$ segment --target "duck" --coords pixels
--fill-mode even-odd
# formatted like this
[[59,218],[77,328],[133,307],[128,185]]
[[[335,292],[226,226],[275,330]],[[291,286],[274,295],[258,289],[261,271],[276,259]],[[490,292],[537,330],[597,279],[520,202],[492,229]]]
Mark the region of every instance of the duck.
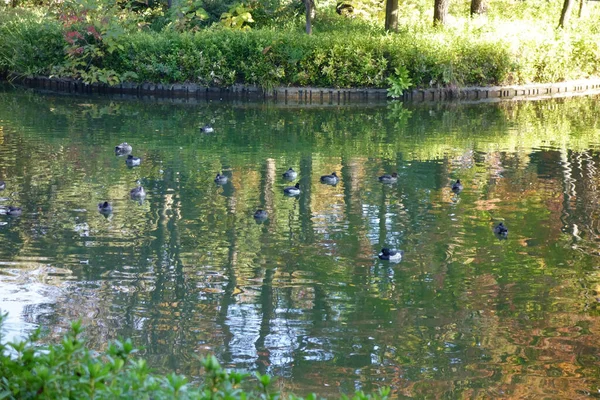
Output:
[[216,178],[215,176],[214,182],[218,184],[226,184],[228,181],[228,177],[219,173],[217,173]]
[[146,196],[146,194],[144,189],[141,185],[137,187],[130,190],[130,195],[132,199],[140,199]]
[[402,250],[395,250],[387,248],[382,248],[381,253],[377,256],[382,260],[397,261],[401,260],[404,253]]
[[200,131],[203,133],[212,133],[214,132],[214,128],[209,124],[206,124],[200,128]]
[[320,181],[323,183],[331,185],[336,185],[339,181],[339,179],[336,173],[337,172],[332,172],[332,174],[330,175],[324,175],[320,177]]
[[457,192],[459,192],[463,190],[463,186],[459,179],[457,179],[457,180],[452,186],[452,191]]
[[388,174],[383,175],[378,177],[378,180],[383,183],[396,183],[397,181],[398,174],[395,172],[390,175]]
[[4,190],[6,188],[6,184],[5,181],[0,181],[0,190]]
[[132,152],[132,146],[127,143],[128,142],[123,142],[115,147],[115,153],[118,155],[123,155],[128,154]]
[[502,223],[504,222],[501,222],[493,228],[494,233],[499,236],[505,237],[508,235],[508,231],[507,227]]
[[294,169],[290,167],[284,174],[283,172],[283,178],[284,178],[288,180],[295,180],[297,177],[297,172],[293,170]]
[[125,160],[127,166],[133,167],[134,166],[139,166],[141,163],[141,158],[132,156],[130,153]]
[[6,214],[10,216],[20,216],[22,213],[22,208],[20,207],[9,206],[6,210]]
[[110,214],[113,210],[112,205],[107,201],[106,201],[98,204],[98,211],[101,213],[106,214]]
[[258,220],[262,220],[267,219],[268,215],[267,211],[260,209],[254,213],[254,218]]
[[296,196],[300,194],[300,184],[298,183],[297,182],[295,186],[293,186],[284,188],[284,194],[290,196]]

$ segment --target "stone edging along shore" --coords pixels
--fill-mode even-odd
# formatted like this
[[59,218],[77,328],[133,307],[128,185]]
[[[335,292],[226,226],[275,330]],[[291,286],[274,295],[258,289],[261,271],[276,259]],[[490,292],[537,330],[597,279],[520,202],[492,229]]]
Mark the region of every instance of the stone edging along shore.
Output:
[[[285,103],[310,104],[343,104],[357,102],[371,102],[387,100],[387,89],[344,89],[301,87],[279,87],[269,90],[251,86],[237,85],[226,88],[205,87],[194,84],[184,84],[124,83],[112,86],[100,83],[88,84],[78,80],[35,76],[11,76],[10,81],[17,85],[35,89],[77,94],[104,94],[146,98],[168,98],[186,100],[219,100],[223,99],[252,100],[268,100]],[[401,100],[410,103],[450,101],[487,102],[554,97],[600,93],[600,78],[555,83],[492,87],[473,87],[451,88],[417,89],[406,91]]]

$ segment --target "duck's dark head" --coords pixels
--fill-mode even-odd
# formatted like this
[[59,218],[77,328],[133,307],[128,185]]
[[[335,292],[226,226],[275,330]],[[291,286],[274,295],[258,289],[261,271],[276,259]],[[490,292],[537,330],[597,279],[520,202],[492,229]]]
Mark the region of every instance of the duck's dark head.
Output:
[[132,159],[135,157],[133,155],[129,154],[127,157],[127,159]]
[[332,172],[332,174],[331,175],[335,177],[337,177],[337,173],[336,172]]
[[382,250],[381,251],[383,255],[388,255],[389,257],[390,253],[390,249],[388,248],[382,248]]
[[293,172],[294,171],[292,167],[291,166],[288,170],[289,172]]
[[109,204],[106,200],[103,204],[102,202],[102,208],[108,208],[109,206]]
[[460,179],[457,179],[456,184],[461,184],[461,183]]
[[296,183],[295,188],[299,189],[300,188],[300,184],[298,183]]
[[397,174],[399,173],[395,172],[393,174],[392,172],[392,177],[396,177],[399,175]]

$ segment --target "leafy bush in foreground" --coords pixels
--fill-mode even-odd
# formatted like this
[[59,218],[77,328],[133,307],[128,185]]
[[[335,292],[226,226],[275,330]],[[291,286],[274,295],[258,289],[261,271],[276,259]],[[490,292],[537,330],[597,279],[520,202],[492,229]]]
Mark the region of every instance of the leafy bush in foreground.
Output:
[[[225,371],[213,355],[199,361],[205,370],[202,385],[191,385],[186,378],[174,373],[164,376],[152,374],[144,360],[134,358],[136,351],[130,340],[111,343],[105,353],[99,354],[87,348],[81,338],[82,329],[80,321],[71,324],[71,329],[58,345],[43,346],[38,343],[40,331],[35,331],[25,340],[5,344],[0,334],[0,399],[56,399],[60,398],[79,399],[207,399],[280,399],[282,395],[268,390],[272,379],[267,375],[256,374],[256,379],[245,373]],[[352,400],[388,400],[389,389],[381,389],[378,394],[366,395],[360,392],[353,396]],[[0,332],[6,316],[0,314]],[[302,399],[290,394],[288,399]],[[317,399],[313,394],[306,399]]]

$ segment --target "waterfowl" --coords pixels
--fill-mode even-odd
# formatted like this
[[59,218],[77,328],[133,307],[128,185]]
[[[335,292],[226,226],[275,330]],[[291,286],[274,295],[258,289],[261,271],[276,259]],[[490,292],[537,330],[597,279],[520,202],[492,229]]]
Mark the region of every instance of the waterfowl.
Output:
[[200,128],[201,132],[206,133],[212,133],[214,132],[214,128],[209,124],[206,124]]
[[22,210],[20,207],[16,207],[10,206],[6,209],[6,214],[10,216],[19,216],[22,214]]
[[129,167],[135,166],[139,166],[141,162],[141,158],[137,157],[135,157],[130,154],[131,155],[128,155],[125,161],[127,166],[131,166]]
[[401,250],[394,250],[387,248],[382,248],[381,253],[377,256],[382,260],[397,261],[401,261],[404,252]]
[[218,184],[226,184],[228,181],[228,177],[219,173],[217,173],[216,178],[215,176],[214,182]]
[[290,196],[296,196],[300,194],[300,184],[298,183],[297,182],[295,186],[289,187],[284,188],[284,194]]
[[6,184],[5,181],[0,181],[0,190],[4,190],[6,188]]
[[98,210],[100,213],[107,214],[111,213],[113,210],[112,205],[108,202],[106,201],[98,204]]
[[146,194],[144,189],[142,186],[138,186],[138,187],[131,189],[130,194],[131,198],[134,199],[140,199],[146,196]]
[[290,167],[284,174],[283,172],[283,178],[284,178],[288,180],[295,180],[297,177],[297,172],[295,171]]
[[128,142],[123,142],[115,147],[115,153],[118,155],[123,155],[128,154],[132,152],[132,146],[127,143]]
[[500,236],[505,237],[508,235],[508,231],[507,227],[502,223],[504,222],[500,222],[499,224],[495,226],[493,230],[495,234]]
[[267,212],[265,210],[259,209],[254,214],[254,218],[258,220],[263,220],[267,218],[268,216]]
[[458,179],[452,186],[452,191],[457,192],[459,192],[463,190],[463,186],[460,181],[460,179]]
[[398,174],[395,172],[390,175],[388,174],[383,175],[378,177],[378,180],[383,183],[396,183],[397,181]]
[[323,183],[333,185],[337,184],[339,181],[339,179],[336,173],[337,172],[332,172],[332,174],[330,175],[325,175],[321,176],[320,181]]

